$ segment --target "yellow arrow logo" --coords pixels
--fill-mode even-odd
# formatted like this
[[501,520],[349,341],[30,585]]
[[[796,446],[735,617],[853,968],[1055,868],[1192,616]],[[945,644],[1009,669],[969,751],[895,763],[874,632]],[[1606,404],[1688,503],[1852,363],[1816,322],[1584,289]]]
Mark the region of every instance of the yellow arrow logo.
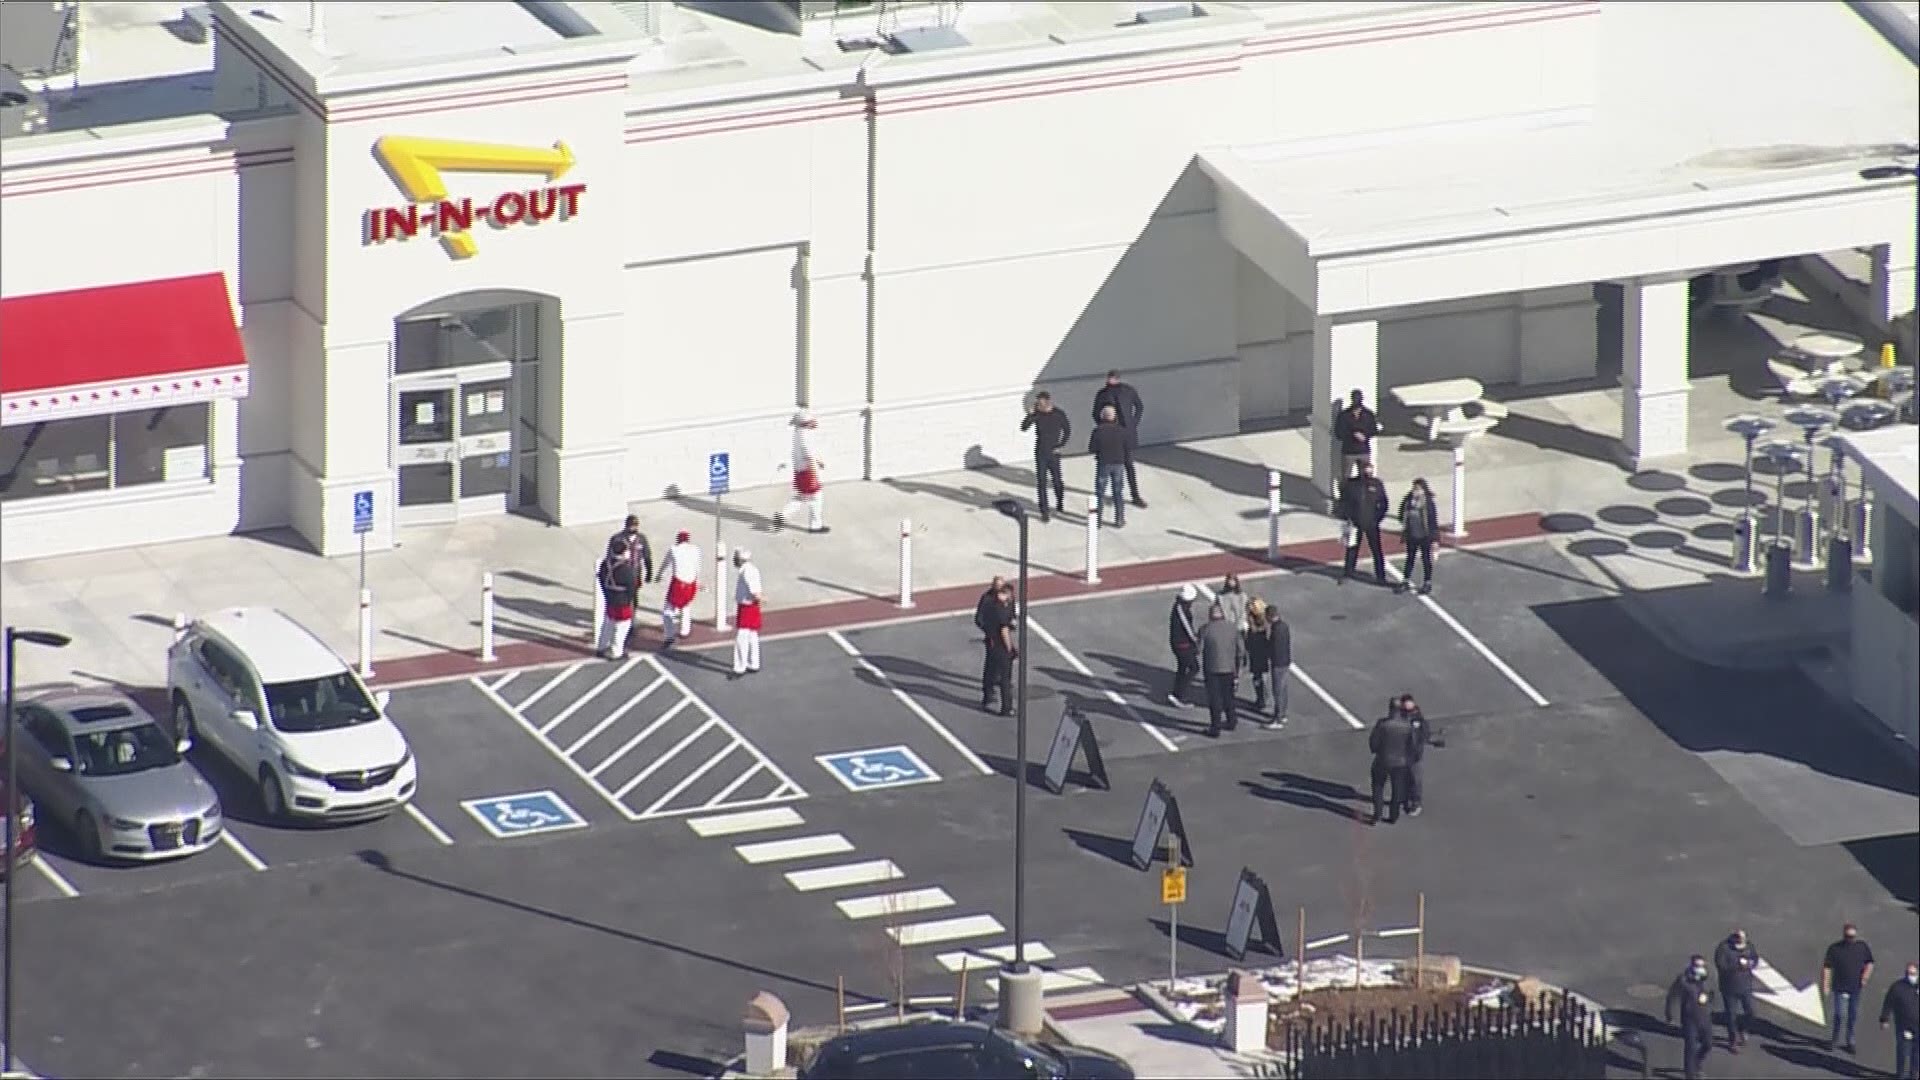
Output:
[[[414,203],[444,200],[449,194],[442,174],[447,172],[467,173],[541,174],[550,182],[566,174],[576,162],[566,142],[558,141],[548,148],[387,135],[374,142],[373,153],[400,191]],[[442,237],[456,259],[471,256],[478,249],[473,238],[464,231]]]

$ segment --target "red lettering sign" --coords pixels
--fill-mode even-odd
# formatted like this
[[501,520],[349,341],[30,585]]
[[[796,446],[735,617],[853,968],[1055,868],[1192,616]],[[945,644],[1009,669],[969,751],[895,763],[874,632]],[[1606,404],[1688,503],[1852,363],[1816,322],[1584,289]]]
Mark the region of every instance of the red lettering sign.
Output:
[[479,221],[496,230],[555,221],[568,221],[578,216],[585,183],[506,191],[491,200],[464,197],[433,202],[370,208],[363,213],[363,244],[370,245],[412,239],[423,233],[441,239],[467,234]]

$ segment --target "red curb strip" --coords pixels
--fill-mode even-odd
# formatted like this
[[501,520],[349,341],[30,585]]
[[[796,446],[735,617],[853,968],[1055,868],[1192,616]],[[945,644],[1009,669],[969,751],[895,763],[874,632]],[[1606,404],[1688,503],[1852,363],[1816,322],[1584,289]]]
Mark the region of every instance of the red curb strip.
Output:
[[1056,1022],[1086,1019],[1132,1012],[1151,1012],[1150,1008],[1128,993],[1122,993],[1117,996],[1091,1001],[1074,1003],[1046,1009],[1048,1017]]
[[[1214,553],[1138,562],[1102,568],[1100,584],[1088,586],[1080,576],[1049,572],[1029,575],[1029,602],[1101,596],[1186,581],[1214,579],[1230,573],[1249,575],[1289,568],[1338,563],[1345,554],[1338,538],[1282,545],[1279,565],[1267,561],[1264,550],[1229,548]],[[982,585],[969,584],[917,592],[913,609],[901,609],[894,600],[875,597],[802,606],[767,612],[763,632],[765,639],[937,616],[972,610]],[[447,651],[378,662],[373,684],[384,687],[440,681],[487,672],[498,672],[589,659],[595,654],[590,642],[553,637],[498,646],[495,663],[482,663],[472,651]],[[1542,515],[1528,512],[1471,522],[1467,541],[1459,546],[1442,536],[1443,546],[1475,547],[1546,535]],[[706,626],[681,639],[683,648],[694,650],[730,644],[732,637]],[[1400,554],[1402,548],[1397,535],[1384,536],[1386,555]],[[658,629],[649,627],[638,638],[648,646],[659,643]]]

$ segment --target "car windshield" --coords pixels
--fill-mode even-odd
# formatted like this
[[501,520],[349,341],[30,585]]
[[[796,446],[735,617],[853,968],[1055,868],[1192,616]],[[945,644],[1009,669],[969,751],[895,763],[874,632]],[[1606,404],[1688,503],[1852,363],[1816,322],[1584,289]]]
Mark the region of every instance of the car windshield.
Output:
[[175,744],[155,723],[148,722],[111,729],[82,731],[75,736],[76,757],[75,770],[82,775],[96,777],[125,775],[177,764],[180,760]]
[[349,672],[342,671],[333,675],[307,680],[266,685],[265,692],[273,726],[283,732],[304,733],[338,729],[372,721],[379,717],[378,710],[362,688]]

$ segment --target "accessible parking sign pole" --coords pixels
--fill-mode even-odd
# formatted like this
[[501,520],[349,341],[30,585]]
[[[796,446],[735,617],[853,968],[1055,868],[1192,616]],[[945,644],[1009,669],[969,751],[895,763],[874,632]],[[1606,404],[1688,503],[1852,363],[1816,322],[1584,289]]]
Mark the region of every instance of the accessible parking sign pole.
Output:
[[730,453],[717,451],[709,456],[709,491],[714,507],[714,545],[716,570],[713,581],[714,605],[714,628],[723,633],[728,630],[727,602],[730,598],[728,565],[725,547],[722,541],[723,501],[730,488]]

